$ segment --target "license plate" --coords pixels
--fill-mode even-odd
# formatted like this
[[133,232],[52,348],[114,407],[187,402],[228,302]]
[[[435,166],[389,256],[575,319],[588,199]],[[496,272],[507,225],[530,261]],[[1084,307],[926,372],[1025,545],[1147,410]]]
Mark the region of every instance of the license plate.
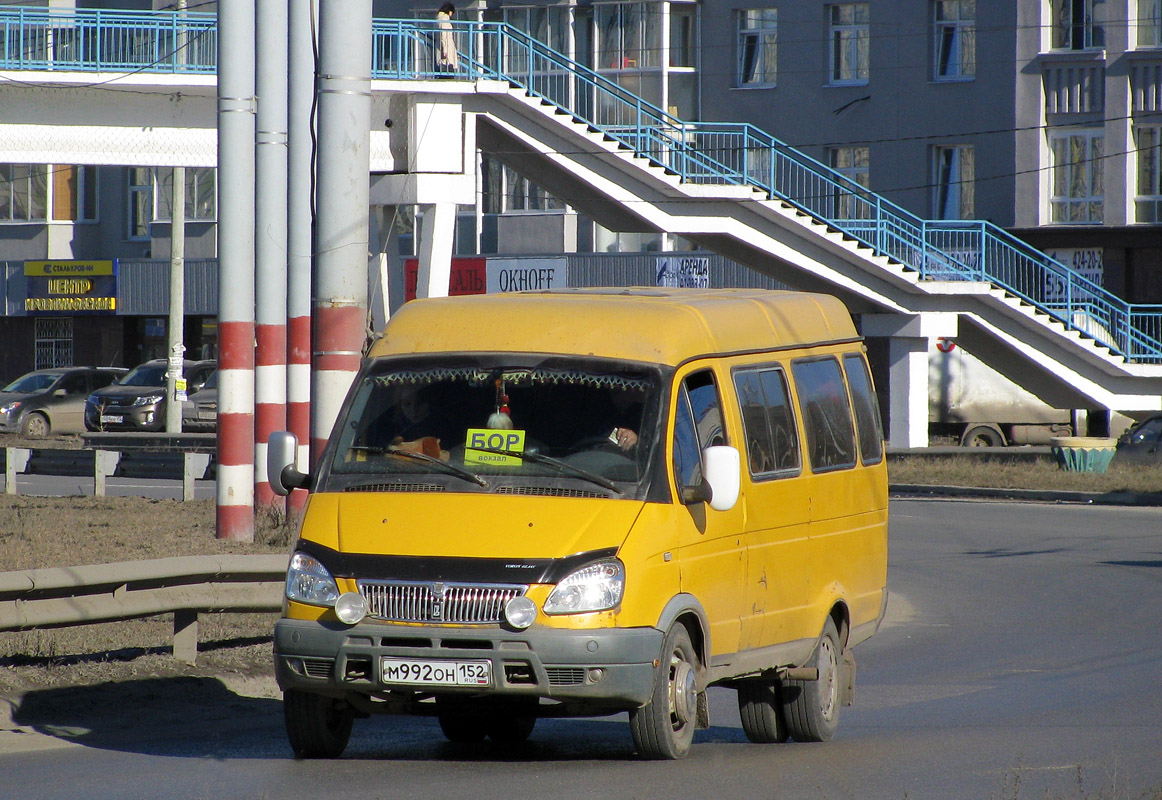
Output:
[[116,415],[102,414],[100,417],[100,423],[122,423],[124,419],[123,415]]
[[197,415],[198,419],[207,420],[211,420],[216,418],[216,411],[206,411],[198,410]]
[[463,686],[490,686],[490,661],[480,661],[423,660],[384,658],[380,664],[383,683],[418,685]]

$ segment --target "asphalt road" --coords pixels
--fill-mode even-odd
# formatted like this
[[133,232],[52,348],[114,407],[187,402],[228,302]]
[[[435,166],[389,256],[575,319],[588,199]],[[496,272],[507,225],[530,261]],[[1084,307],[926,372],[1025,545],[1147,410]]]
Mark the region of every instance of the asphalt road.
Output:
[[1162,509],[942,500],[895,500],[892,507],[889,620],[878,636],[858,648],[857,704],[844,710],[837,739],[827,744],[751,745],[741,732],[733,692],[712,689],[710,730],[700,731],[690,757],[680,762],[637,761],[624,718],[540,722],[529,744],[516,749],[446,744],[432,720],[387,718],[358,721],[345,757],[335,762],[295,762],[288,753],[278,700],[237,695],[222,685],[143,681],[103,688],[124,710],[115,716],[91,716],[84,696],[30,697],[14,716],[37,732],[40,748],[13,744],[17,734],[0,735],[0,796],[49,798],[473,798],[793,798],[1139,798],[1144,791],[1162,792],[1162,639],[1156,628],[1162,605]]

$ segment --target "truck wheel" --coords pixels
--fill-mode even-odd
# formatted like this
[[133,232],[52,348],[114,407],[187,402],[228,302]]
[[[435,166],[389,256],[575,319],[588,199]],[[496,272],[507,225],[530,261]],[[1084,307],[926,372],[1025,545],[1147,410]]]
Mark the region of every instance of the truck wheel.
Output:
[[800,742],[821,742],[830,740],[834,735],[838,725],[840,704],[839,691],[839,667],[841,656],[840,638],[834,622],[829,616],[812,658],[805,666],[818,668],[819,678],[813,681],[788,680],[783,683],[783,694],[788,730],[794,740]]
[[740,715],[743,729],[749,741],[762,744],[784,742],[789,737],[780,696],[780,682],[776,680],[748,680],[739,684],[737,692]]
[[652,697],[646,705],[630,711],[629,720],[634,743],[640,755],[647,759],[678,759],[688,755],[697,721],[697,675],[698,659],[685,626],[679,622],[674,624],[666,635],[655,675]]
[[289,741],[296,756],[300,758],[337,758],[342,754],[349,740],[355,713],[351,707],[342,701],[328,697],[298,690],[289,689],[284,692],[284,718]]
[[968,447],[1001,447],[1005,444],[1004,439],[1000,432],[993,428],[988,426],[975,426],[966,431],[961,441],[961,446]]
[[22,435],[28,438],[41,438],[47,436],[50,432],[51,426],[46,416],[40,413],[32,413],[27,415],[22,424]]

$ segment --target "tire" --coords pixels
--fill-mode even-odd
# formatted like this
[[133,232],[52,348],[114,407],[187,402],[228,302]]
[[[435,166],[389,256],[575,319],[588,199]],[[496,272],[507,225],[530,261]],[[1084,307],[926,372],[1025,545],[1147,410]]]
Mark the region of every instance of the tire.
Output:
[[486,735],[485,720],[475,715],[464,713],[449,712],[438,714],[438,720],[441,730],[446,738],[451,742],[458,743],[477,743],[483,741]]
[[289,689],[284,692],[283,702],[285,726],[291,746],[297,757],[306,759],[315,758],[336,758],[340,756],[348,743],[355,714],[354,710],[343,701],[298,690]]
[[28,438],[42,438],[49,435],[51,430],[51,426],[47,418],[43,413],[35,412],[27,415],[23,421],[21,427],[22,435]]
[[828,617],[818,644],[807,666],[818,668],[819,680],[809,681],[788,680],[783,683],[783,700],[788,732],[796,742],[823,742],[832,739],[838,727],[840,705],[839,686],[840,677],[839,673],[842,651],[838,631],[833,620]]
[[636,747],[642,759],[671,760],[683,758],[690,750],[697,721],[697,699],[696,681],[698,658],[686,629],[681,623],[675,623],[666,635],[655,676],[651,699],[646,705],[630,711],[630,729]]
[[963,436],[961,442],[961,446],[966,447],[1002,447],[1005,443],[1003,435],[993,427],[981,425],[970,428]]
[[488,738],[499,744],[517,744],[526,741],[531,735],[537,722],[536,709],[540,702],[534,698],[532,702],[520,701],[493,709],[486,722],[485,727]]
[[739,684],[737,690],[739,710],[743,729],[749,741],[760,744],[781,743],[788,739],[787,725],[780,695],[781,691],[780,680],[748,680]]

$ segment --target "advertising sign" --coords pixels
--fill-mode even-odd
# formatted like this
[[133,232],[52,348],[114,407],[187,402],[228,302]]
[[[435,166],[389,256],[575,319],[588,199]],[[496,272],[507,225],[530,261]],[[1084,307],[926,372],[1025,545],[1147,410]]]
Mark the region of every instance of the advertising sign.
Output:
[[116,287],[117,264],[116,260],[96,261],[45,261],[25,261],[26,293],[25,309],[28,314],[45,315],[64,315],[114,313],[116,309]]
[[710,258],[702,256],[693,257],[689,256],[663,256],[658,258],[656,269],[656,286],[683,288],[710,288],[709,271]]
[[[1069,267],[1096,285],[1102,286],[1104,277],[1104,248],[1058,248],[1045,251],[1048,256]],[[1047,275],[1045,279],[1044,300],[1061,302],[1066,300],[1066,281],[1058,275]],[[1083,302],[1092,299],[1092,292],[1082,289],[1075,289],[1072,299],[1073,302]]]
[[[455,296],[485,293],[485,259],[480,257],[452,258],[448,295]],[[404,261],[405,289],[405,300],[410,301],[416,298],[418,270],[418,258],[409,258]]]
[[567,260],[562,258],[528,259],[492,258],[487,262],[487,294],[523,291],[542,291],[567,287]]

